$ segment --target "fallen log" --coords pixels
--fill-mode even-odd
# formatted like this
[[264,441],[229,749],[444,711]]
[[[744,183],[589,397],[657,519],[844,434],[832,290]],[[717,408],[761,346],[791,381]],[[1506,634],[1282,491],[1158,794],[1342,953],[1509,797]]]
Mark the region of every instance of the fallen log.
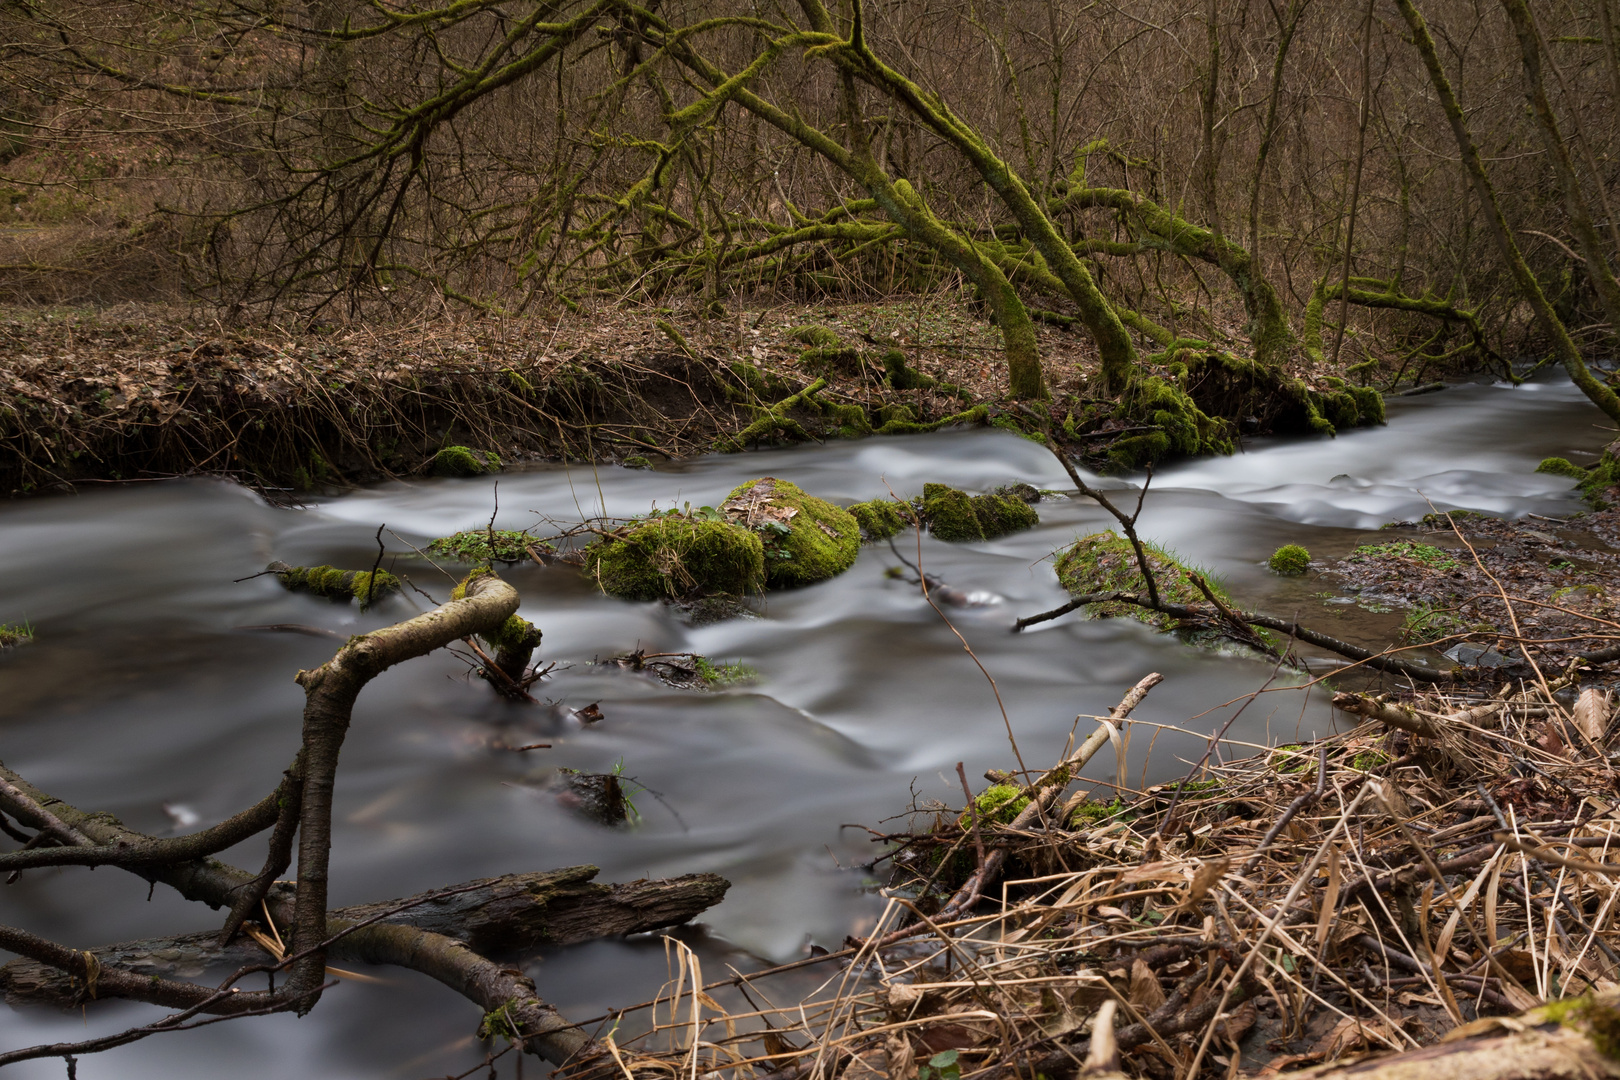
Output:
[[1620,993],[1611,993],[1552,1002],[1512,1017],[1482,1019],[1455,1029],[1438,1043],[1405,1052],[1362,1058],[1352,1063],[1333,1063],[1288,1073],[1288,1077],[1312,1080],[1355,1076],[1356,1080],[1596,1080],[1620,1077]]
[[[456,941],[481,953],[504,953],[543,945],[557,947],[651,931],[684,923],[723,899],[730,883],[715,874],[690,874],[674,878],[614,884],[595,883],[596,866],[575,867],[482,879],[417,897],[354,906],[329,912],[327,922],[333,932],[393,910],[371,928],[338,940],[328,958],[342,962],[366,962],[377,947],[367,941],[374,931],[390,925],[409,926]],[[115,969],[149,977],[194,978],[211,969],[271,963],[271,956],[251,938],[239,937],[222,947],[215,931],[124,942],[89,950],[102,969]],[[44,1002],[76,1007],[84,1003],[84,982],[51,965],[20,958],[0,967],[0,990],[8,1004]]]

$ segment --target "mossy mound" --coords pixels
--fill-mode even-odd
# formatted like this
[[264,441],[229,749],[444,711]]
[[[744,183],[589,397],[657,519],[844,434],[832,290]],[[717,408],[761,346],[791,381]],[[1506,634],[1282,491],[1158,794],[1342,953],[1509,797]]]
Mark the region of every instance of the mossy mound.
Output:
[[884,353],[882,361],[885,372],[885,380],[891,388],[898,390],[921,389],[930,389],[936,387],[938,380],[909,366],[905,355],[901,350],[891,349]]
[[1579,481],[1584,481],[1589,471],[1561,457],[1549,457],[1540,462],[1535,471],[1537,473],[1563,476]]
[[921,504],[921,515],[936,538],[954,542],[987,540],[1035,526],[1040,521],[1037,512],[1020,497],[999,493],[972,496],[943,484],[925,484]]
[[528,548],[533,546],[538,550],[550,550],[550,545],[523,532],[512,530],[469,530],[436,539],[429,544],[426,550],[431,554],[464,563],[486,563],[494,561],[514,563],[530,559]]
[[641,521],[618,538],[603,538],[585,550],[585,571],[607,593],[630,600],[683,599],[720,595],[739,596],[762,591],[766,582],[764,546],[756,532],[714,517],[670,513]]
[[1309,567],[1310,557],[1308,550],[1301,545],[1289,544],[1278,548],[1269,558],[1268,565],[1274,572],[1287,576],[1303,575]]
[[7,649],[32,642],[34,638],[34,633],[30,624],[0,624],[0,650]]
[[754,533],[761,540],[767,585],[778,588],[800,587],[831,578],[850,568],[859,552],[860,525],[849,512],[808,494],[793,484],[769,476],[744,483],[733,490],[720,508],[729,523]]
[[841,340],[836,332],[825,326],[806,324],[790,328],[786,333],[787,339],[814,348],[835,348],[841,344]]
[[1607,497],[1611,489],[1620,484],[1620,462],[1607,449],[1598,463],[1589,469],[1576,465],[1561,457],[1545,458],[1538,466],[1535,472],[1563,476],[1574,479],[1587,502],[1595,509],[1606,509],[1611,502]]
[[[1134,549],[1126,538],[1111,532],[1102,532],[1081,538],[1058,556],[1055,567],[1060,584],[1073,595],[1115,591],[1146,595],[1146,585],[1141,574]],[[1189,568],[1168,551],[1145,541],[1144,548],[1161,600],[1185,606],[1207,603],[1202,594],[1187,578]],[[1170,629],[1176,622],[1174,617],[1116,601],[1088,604],[1084,611],[1093,618],[1130,617],[1162,629]],[[1226,602],[1229,598],[1219,584],[1205,576],[1212,590]]]
[[374,581],[372,571],[344,570],[325,565],[308,567],[295,567],[279,561],[272,561],[267,567],[288,590],[307,592],[333,600],[346,603],[353,599],[359,599],[363,606],[399,591],[400,581],[387,571],[378,569]]
[[492,451],[479,453],[461,445],[451,445],[440,450],[431,461],[431,470],[434,474],[444,476],[469,477],[500,471],[502,464],[500,456]]
[[891,500],[877,499],[848,506],[846,510],[857,522],[868,540],[883,540],[896,535],[908,526],[909,522],[899,505]]
[[850,347],[839,345],[837,346],[812,348],[802,351],[798,360],[799,367],[814,375],[838,374],[848,376],[860,375],[863,363],[859,350]]

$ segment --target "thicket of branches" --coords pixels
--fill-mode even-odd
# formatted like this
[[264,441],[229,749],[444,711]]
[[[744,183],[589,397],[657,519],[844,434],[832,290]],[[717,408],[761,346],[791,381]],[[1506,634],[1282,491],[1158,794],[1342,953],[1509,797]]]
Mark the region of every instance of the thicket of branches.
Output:
[[[1193,0],[953,2],[629,3],[622,0],[344,0],[153,3],[125,0],[27,0],[2,7],[4,181],[20,209],[79,196],[86,214],[113,218],[86,251],[145,237],[171,254],[189,286],[249,316],[291,310],[319,320],[390,305],[419,311],[424,291],[457,303],[517,312],[608,297],[713,304],[765,293],[878,295],[960,283],[980,297],[1005,335],[1011,392],[1026,398],[1044,393],[1032,321],[1071,323],[1095,341],[1109,393],[1136,387],[1143,362],[1219,365],[1231,379],[1294,360],[1355,365],[1373,360],[1373,341],[1409,369],[1467,352],[1486,360],[1549,347],[1567,367],[1580,350],[1608,349],[1620,306],[1614,153],[1620,140],[1620,46],[1611,0],[1535,5],[1509,0],[1378,0],[1338,5],[1315,0]],[[6,268],[17,290],[45,271],[37,256]],[[1586,377],[1595,401],[1620,416],[1612,394]]]

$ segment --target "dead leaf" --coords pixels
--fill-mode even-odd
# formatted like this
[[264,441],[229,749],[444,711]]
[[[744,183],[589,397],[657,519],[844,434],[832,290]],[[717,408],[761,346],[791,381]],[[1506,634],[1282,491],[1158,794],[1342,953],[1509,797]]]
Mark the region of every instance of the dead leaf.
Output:
[[1192,909],[1201,903],[1210,890],[1229,869],[1230,861],[1227,856],[1201,863],[1194,874],[1187,894],[1181,906],[1187,909]]
[[1598,687],[1588,687],[1581,692],[1573,710],[1573,717],[1578,730],[1595,743],[1600,744],[1607,726],[1610,710],[1609,694],[1603,689]]
[[1542,733],[1535,745],[1544,752],[1552,756],[1562,756],[1564,751],[1564,742],[1552,721],[1548,720],[1542,725]]
[[1119,884],[1131,884],[1144,881],[1166,880],[1178,882],[1186,880],[1186,874],[1180,862],[1159,861],[1136,867],[1126,871],[1121,876]]
[[1133,961],[1131,970],[1128,997],[1131,1004],[1144,1014],[1151,1013],[1165,1003],[1166,997],[1157,976],[1140,957]]

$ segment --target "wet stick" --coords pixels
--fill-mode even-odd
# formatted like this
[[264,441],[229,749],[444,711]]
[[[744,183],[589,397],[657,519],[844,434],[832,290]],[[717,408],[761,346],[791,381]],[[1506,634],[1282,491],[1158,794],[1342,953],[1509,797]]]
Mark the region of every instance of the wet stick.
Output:
[[[1118,739],[1117,723],[1126,719],[1152,688],[1164,680],[1160,673],[1150,673],[1137,682],[1114,708],[1108,718],[1100,721],[1097,730],[1068,757],[1029,786],[1030,802],[1006,827],[1011,832],[1026,830],[1036,823],[1066,790],[1075,776],[1103,746]],[[986,857],[980,867],[957,891],[932,920],[938,924],[950,923],[977,903],[984,886],[997,878],[1006,859],[1006,847],[998,847]],[[915,935],[927,928],[926,924],[916,923],[889,934],[876,943],[882,947]]]

